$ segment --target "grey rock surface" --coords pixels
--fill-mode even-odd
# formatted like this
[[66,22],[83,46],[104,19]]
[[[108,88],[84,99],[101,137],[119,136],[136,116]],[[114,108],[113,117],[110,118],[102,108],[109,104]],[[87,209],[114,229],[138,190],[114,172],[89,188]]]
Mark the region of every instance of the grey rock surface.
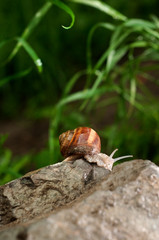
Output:
[[85,193],[78,199],[71,204],[59,209],[55,212],[43,217],[43,219],[36,219],[31,222],[22,223],[3,230],[0,234],[0,239],[11,240],[17,239],[18,240],[41,240],[45,239],[50,240],[54,239],[59,240],[75,240],[73,239],[82,240],[112,240],[155,240],[159,239],[159,168],[154,164],[146,160],[133,160],[115,166],[112,172],[90,189],[87,194]]
[[71,202],[89,189],[100,180],[110,172],[102,168],[97,167],[95,163],[92,165],[85,161],[81,159],[77,161],[71,162],[64,162],[53,165],[48,166],[43,168],[29,173],[25,175],[21,178],[14,180],[5,185],[0,187],[0,226],[2,226],[12,222],[25,222],[38,216],[45,213],[51,212],[59,207]]

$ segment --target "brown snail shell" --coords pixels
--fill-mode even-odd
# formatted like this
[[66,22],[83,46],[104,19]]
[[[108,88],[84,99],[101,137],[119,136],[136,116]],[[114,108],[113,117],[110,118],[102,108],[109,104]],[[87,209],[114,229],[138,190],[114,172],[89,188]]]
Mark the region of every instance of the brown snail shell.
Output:
[[60,148],[62,154],[66,159],[63,161],[74,161],[82,157],[86,160],[91,163],[95,163],[99,166],[111,171],[114,163],[115,162],[121,159],[132,157],[132,155],[122,156],[123,157],[113,158],[115,152],[119,149],[115,149],[109,156],[103,153],[100,153],[101,149],[101,143],[100,138],[96,132],[92,129],[87,127],[79,127],[77,128],[63,133],[59,136]]
[[88,127],[79,127],[73,130],[70,130],[61,134],[59,137],[60,147],[61,152],[64,157],[67,157],[73,155],[77,155],[82,156],[87,155],[91,155],[100,153],[101,149],[101,143],[100,138],[96,132],[92,129]]

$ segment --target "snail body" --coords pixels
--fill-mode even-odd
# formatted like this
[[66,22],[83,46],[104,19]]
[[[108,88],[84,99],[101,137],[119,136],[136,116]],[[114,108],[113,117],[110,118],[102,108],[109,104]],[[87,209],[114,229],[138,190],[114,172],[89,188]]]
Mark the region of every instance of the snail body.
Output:
[[101,143],[99,135],[92,129],[87,127],[79,127],[77,128],[63,133],[59,136],[60,148],[61,153],[66,159],[63,161],[72,161],[78,159],[82,157],[86,160],[91,163],[96,163],[98,166],[103,167],[111,171],[113,166],[113,163],[121,159],[125,158],[132,157],[132,155],[124,156],[117,158],[113,159],[113,156],[118,149],[115,149],[110,156],[107,155],[103,153],[100,153],[101,149]]

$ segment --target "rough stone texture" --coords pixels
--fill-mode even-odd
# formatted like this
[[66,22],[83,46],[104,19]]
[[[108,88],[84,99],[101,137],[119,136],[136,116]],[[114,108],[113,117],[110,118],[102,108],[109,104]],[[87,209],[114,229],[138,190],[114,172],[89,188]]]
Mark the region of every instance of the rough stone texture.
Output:
[[36,171],[31,172],[25,175],[21,178],[13,181],[5,185],[0,187],[0,226],[7,224],[11,222],[25,222],[35,217],[40,215],[54,210],[61,206],[65,205],[78,197],[96,183],[109,173],[106,169],[100,168],[95,165],[91,165],[87,162],[81,159],[77,161],[68,163],[64,162],[57,164],[48,166],[43,168]]
[[43,217],[43,219],[36,219],[31,222],[20,224],[9,229],[3,230],[0,234],[0,240],[23,240],[41,240],[45,239],[50,240],[54,239],[59,240],[94,240],[98,239],[103,240],[155,240],[159,239],[159,168],[154,164],[149,161],[139,160],[135,160],[116,165],[111,174],[107,175],[107,177],[90,190],[88,194],[85,194],[70,206],[68,205],[64,208],[59,209],[55,212]]

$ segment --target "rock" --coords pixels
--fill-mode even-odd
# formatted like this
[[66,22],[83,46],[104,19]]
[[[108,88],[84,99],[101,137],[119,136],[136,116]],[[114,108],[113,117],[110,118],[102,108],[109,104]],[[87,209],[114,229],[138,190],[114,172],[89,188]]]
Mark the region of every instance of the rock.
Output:
[[12,222],[25,222],[36,217],[42,214],[50,212],[56,209],[61,206],[65,205],[78,197],[89,189],[96,183],[110,172],[102,168],[98,168],[95,164],[91,165],[87,162],[81,159],[77,161],[71,162],[64,162],[53,165],[48,166],[43,168],[29,173],[25,175],[21,178],[15,180],[1,187],[0,188],[0,226],[5,225]]
[[[154,240],[159,239],[159,168],[154,164],[146,160],[133,160],[115,166],[112,172],[106,176],[103,180],[97,180],[95,185],[90,183],[91,188],[87,190],[82,191],[82,196],[70,204],[58,209],[54,212],[50,212],[47,216],[41,215],[42,219],[35,219],[30,222],[16,224],[16,225],[2,230],[0,234],[0,240],[23,240],[41,240],[45,239],[50,240],[54,239],[59,240],[87,240],[89,239],[94,240],[98,239],[109,240],[113,239],[114,240]],[[67,182],[73,191],[77,191],[78,186],[75,188]],[[90,182],[94,181],[92,176]],[[68,173],[72,176],[72,171]],[[80,160],[82,165],[83,167],[83,161]],[[95,174],[97,177],[98,173]]]

